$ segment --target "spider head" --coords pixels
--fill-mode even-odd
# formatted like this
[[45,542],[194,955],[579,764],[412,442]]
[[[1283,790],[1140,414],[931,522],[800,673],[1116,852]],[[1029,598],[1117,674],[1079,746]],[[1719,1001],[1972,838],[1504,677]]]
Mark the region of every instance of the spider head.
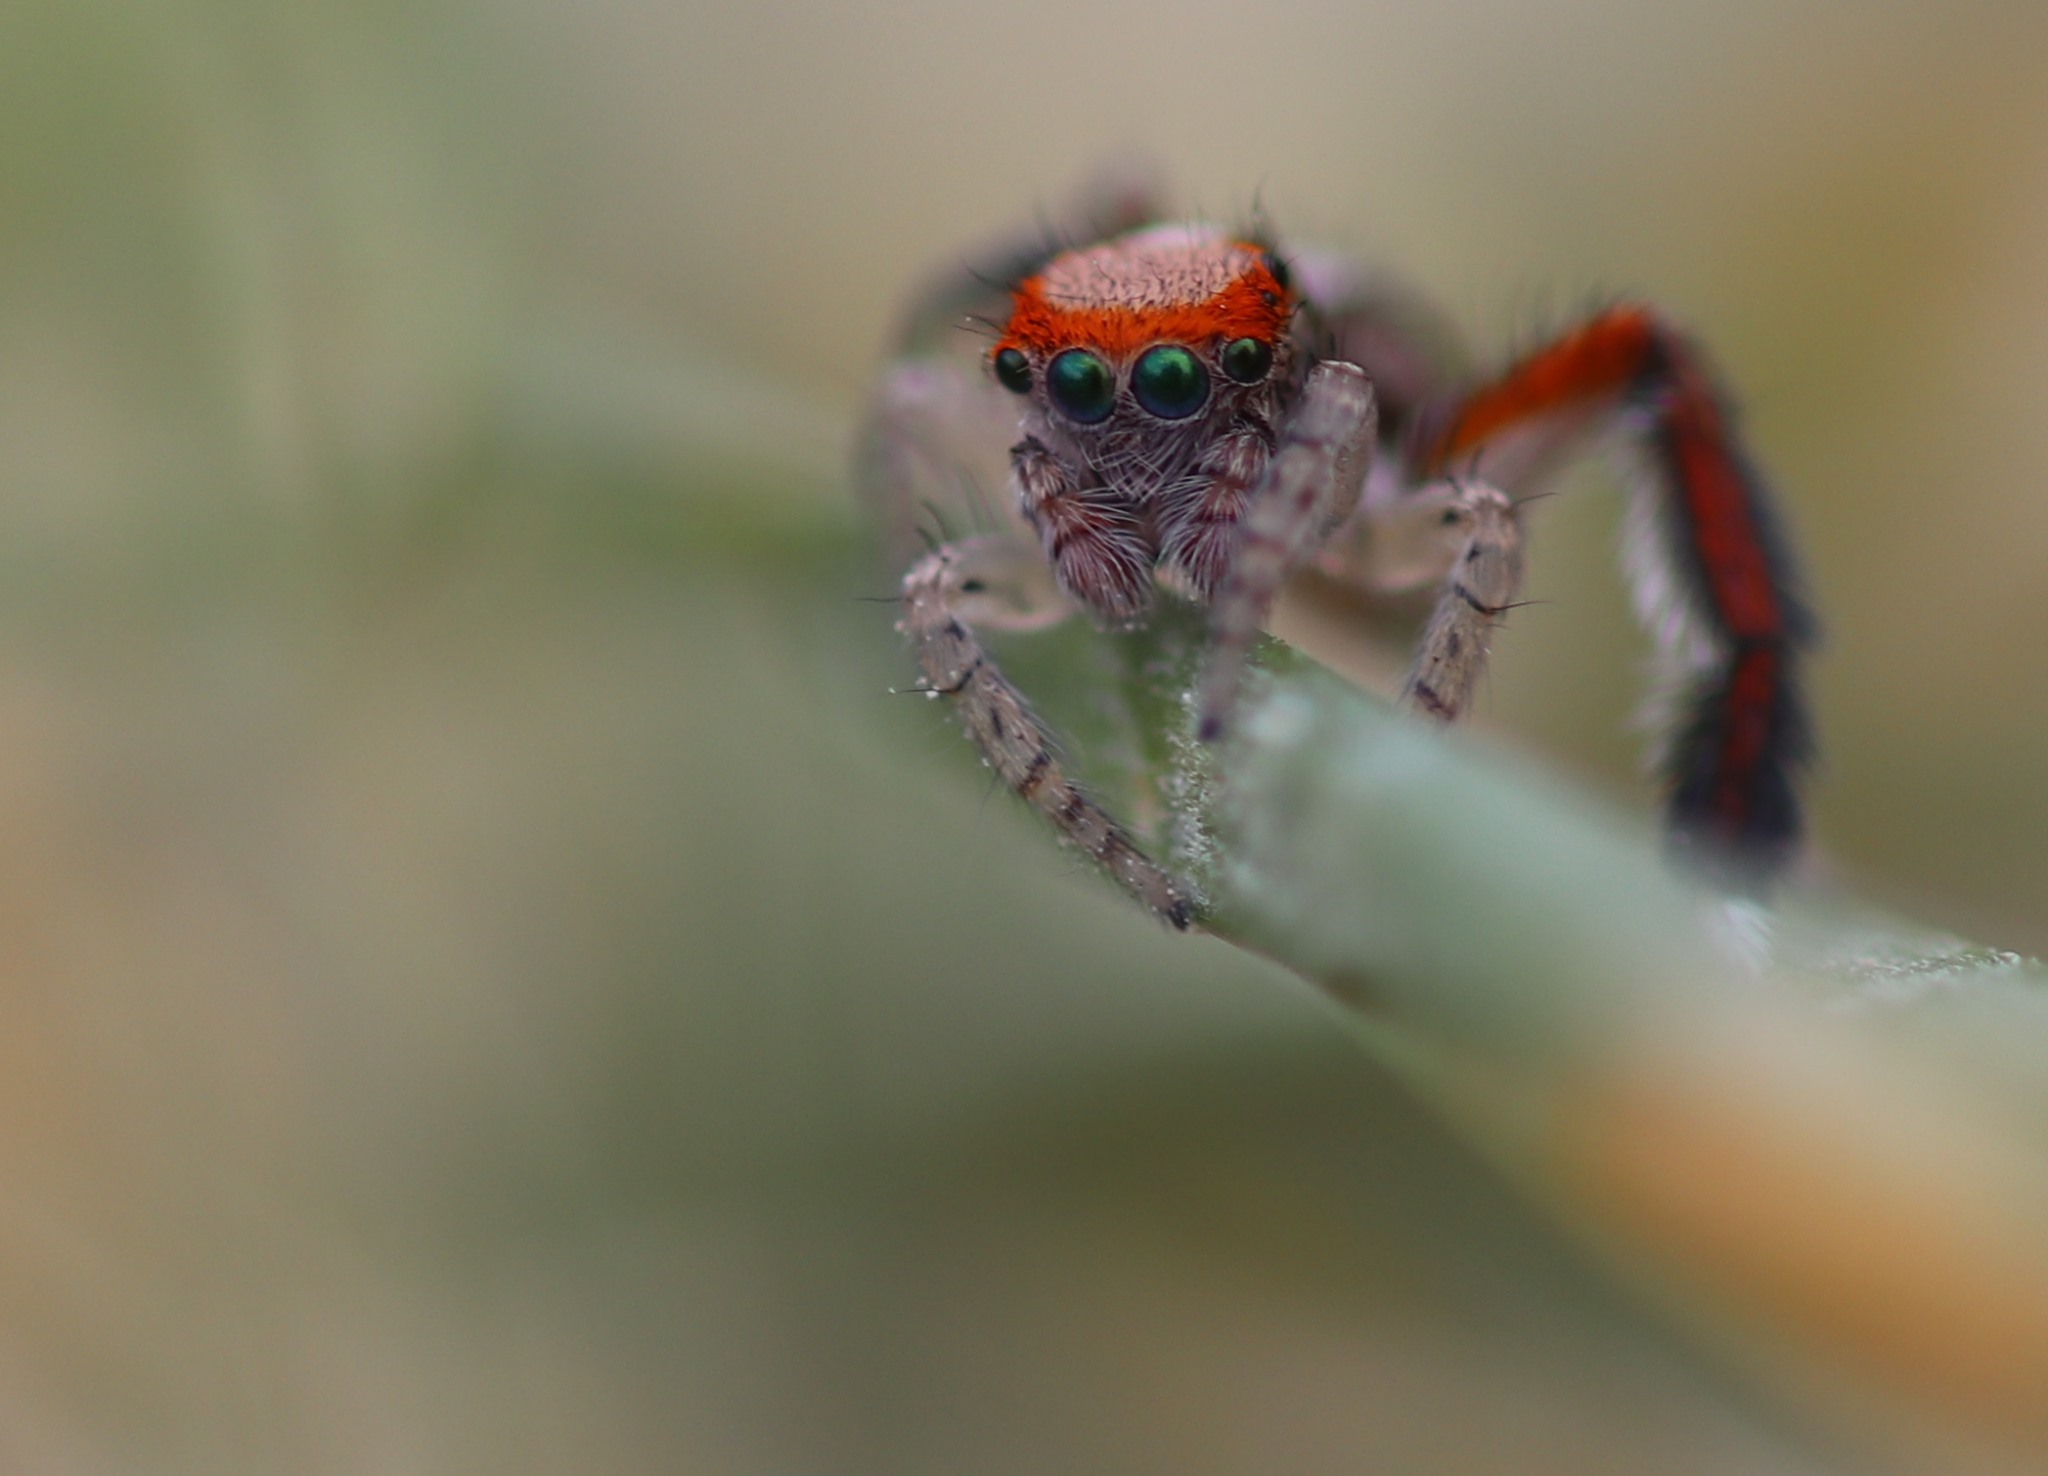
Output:
[[1164,225],[1059,256],[1015,289],[1012,315],[989,360],[996,381],[1027,401],[1026,425],[1095,470],[1105,482],[1142,496],[1182,473],[1214,437],[1249,407],[1269,410],[1286,383],[1290,358],[1286,336],[1294,305],[1283,266],[1265,249],[1206,227]]

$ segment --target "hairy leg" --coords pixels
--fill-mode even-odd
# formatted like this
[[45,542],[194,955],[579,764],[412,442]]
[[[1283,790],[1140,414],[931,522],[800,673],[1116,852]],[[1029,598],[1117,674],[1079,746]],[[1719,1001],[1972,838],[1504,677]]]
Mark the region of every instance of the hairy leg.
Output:
[[1482,483],[1451,482],[1422,490],[1418,496],[1445,506],[1433,515],[1445,535],[1458,539],[1440,598],[1418,646],[1415,662],[1403,690],[1403,700],[1414,709],[1446,723],[1457,721],[1465,711],[1485,664],[1493,630],[1499,625],[1519,592],[1523,565],[1521,533],[1512,502],[1501,491]]
[[911,641],[928,693],[951,701],[969,733],[1005,784],[1048,818],[1065,838],[1099,863],[1124,889],[1164,922],[1180,931],[1190,927],[1195,912],[1190,896],[1172,876],[1146,856],[1132,836],[1068,777],[1055,755],[1052,740],[1019,691],[1003,676],[967,621],[970,611],[1030,610],[1040,602],[995,589],[1000,570],[1020,568],[1019,553],[1029,560],[1031,551],[994,547],[991,540],[942,547],[918,562],[904,579],[901,629]]
[[1263,420],[1246,418],[1210,446],[1194,469],[1195,479],[1170,499],[1160,514],[1161,563],[1180,570],[1201,599],[1214,600],[1240,537],[1240,525],[1276,448],[1273,432]]
[[1282,585],[1329,529],[1350,515],[1356,505],[1371,457],[1375,427],[1373,389],[1361,370],[1350,364],[1323,362],[1311,370],[1299,402],[1281,430],[1279,442],[1240,525],[1241,532],[1212,606],[1212,647],[1199,698],[1199,736],[1206,742],[1222,738],[1237,698],[1244,663]]
[[1128,625],[1141,618],[1152,602],[1154,557],[1143,536],[1134,503],[1106,488],[1078,486],[1069,467],[1038,441],[1028,437],[1012,449],[1012,481],[1018,505],[1039,536],[1045,555],[1062,587],[1074,600],[1109,624]]

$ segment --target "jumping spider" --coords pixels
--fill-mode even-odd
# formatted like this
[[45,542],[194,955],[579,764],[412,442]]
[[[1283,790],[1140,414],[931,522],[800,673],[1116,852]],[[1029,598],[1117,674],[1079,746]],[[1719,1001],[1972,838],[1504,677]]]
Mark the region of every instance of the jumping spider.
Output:
[[[867,426],[862,480],[898,537],[915,522],[917,488],[941,482],[969,441],[1009,434],[1010,502],[990,530],[928,548],[903,579],[901,621],[929,692],[949,699],[997,775],[1163,921],[1183,930],[1196,918],[1194,893],[1070,778],[1043,723],[994,663],[975,629],[1036,629],[1079,610],[1111,629],[1145,623],[1160,583],[1209,607],[1211,641],[1196,704],[1199,737],[1214,742],[1230,723],[1242,668],[1283,584],[1304,570],[1378,600],[1427,586],[1439,591],[1401,697],[1409,709],[1447,723],[1462,715],[1484,663],[1491,631],[1515,601],[1523,567],[1518,508],[1567,455],[1610,430],[1637,454],[1625,557],[1638,612],[1657,649],[1662,721],[1657,758],[1672,843],[1726,886],[1759,892],[1789,863],[1800,834],[1797,782],[1813,751],[1798,676],[1816,631],[1772,507],[1698,347],[1648,306],[1624,302],[1602,309],[1488,377],[1465,374],[1433,317],[1411,298],[1329,254],[1282,251],[1267,230],[1162,223],[1147,190],[1123,188],[1084,204],[1080,231],[995,246],[964,271],[943,275],[919,299]],[[990,308],[980,374],[947,366],[934,341],[980,301]]]

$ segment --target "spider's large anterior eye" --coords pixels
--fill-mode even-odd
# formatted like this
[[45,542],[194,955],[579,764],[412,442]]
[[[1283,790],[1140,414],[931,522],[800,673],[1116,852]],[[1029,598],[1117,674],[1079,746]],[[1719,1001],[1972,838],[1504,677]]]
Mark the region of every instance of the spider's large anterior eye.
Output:
[[1148,350],[1138,361],[1132,374],[1132,389],[1139,403],[1152,414],[1167,419],[1186,418],[1202,408],[1209,395],[1209,374],[1194,353],[1180,345],[1159,345]]
[[1091,424],[1105,419],[1113,409],[1116,389],[1115,378],[1108,365],[1093,353],[1080,349],[1069,349],[1051,360],[1046,373],[1047,389],[1054,403],[1070,418],[1080,423]]
[[1247,337],[1231,341],[1223,349],[1221,359],[1223,370],[1232,380],[1246,384],[1255,383],[1265,377],[1272,367],[1273,355],[1270,344],[1256,338]]

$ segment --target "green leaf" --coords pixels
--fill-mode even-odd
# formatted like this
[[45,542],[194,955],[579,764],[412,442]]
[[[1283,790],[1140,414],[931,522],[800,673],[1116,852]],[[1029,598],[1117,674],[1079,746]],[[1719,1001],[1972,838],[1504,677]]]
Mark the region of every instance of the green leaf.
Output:
[[1397,713],[1274,641],[1264,646],[1236,734],[1216,753],[1193,741],[1189,703],[1205,642],[1201,612],[1175,602],[1141,632],[1010,642],[1019,681],[1077,747],[1087,777],[1204,891],[1209,931],[1289,967],[1341,1008],[1359,1040],[1654,1303],[1756,1378],[1853,1431],[1946,1457],[1960,1440],[2032,1457],[2048,1449],[2048,1118],[2048,977],[2039,964],[1898,922],[1839,895],[1794,892],[1778,916],[1698,890],[1668,867],[1648,836],[1528,761]]

